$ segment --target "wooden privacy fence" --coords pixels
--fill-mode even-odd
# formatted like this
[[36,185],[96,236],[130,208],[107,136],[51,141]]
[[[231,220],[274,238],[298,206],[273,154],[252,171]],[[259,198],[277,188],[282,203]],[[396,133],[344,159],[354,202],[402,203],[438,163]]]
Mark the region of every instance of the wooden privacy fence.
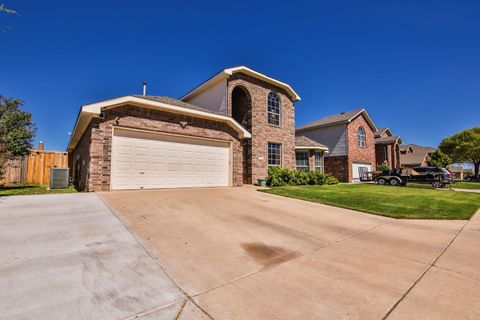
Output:
[[27,156],[18,159],[12,160],[7,163],[6,171],[4,177],[0,179],[0,184],[6,184],[4,185],[21,183],[44,184],[50,184],[50,168],[55,167],[64,168],[68,167],[68,152],[61,152],[37,150],[32,150],[32,152]]

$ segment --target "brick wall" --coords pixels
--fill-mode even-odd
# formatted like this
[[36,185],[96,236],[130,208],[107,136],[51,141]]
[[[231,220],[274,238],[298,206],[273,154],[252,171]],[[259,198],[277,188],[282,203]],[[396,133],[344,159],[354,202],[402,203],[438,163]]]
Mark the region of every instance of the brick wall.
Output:
[[337,178],[341,182],[349,182],[349,165],[348,156],[335,156],[331,157],[324,157],[324,169],[325,173],[331,174]]
[[[246,90],[250,96],[252,112],[251,145],[251,156],[252,180],[255,184],[257,179],[266,177],[268,168],[267,163],[267,142],[278,143],[282,144],[282,166],[291,169],[295,169],[295,123],[294,106],[291,98],[286,91],[282,89],[252,77],[240,73],[236,73],[228,79],[227,92],[227,115],[232,116],[232,91],[237,86],[241,86]],[[268,93],[273,91],[280,97],[281,103],[281,125],[277,126],[269,125],[267,121],[267,101]]]
[[[77,146],[72,154],[75,158],[77,154],[91,159],[88,166],[89,172],[85,178],[79,178],[79,184],[85,184],[86,191],[110,190],[110,184],[112,126],[117,126],[147,130],[166,133],[180,134],[188,136],[199,137],[231,141],[233,150],[233,186],[242,186],[243,173],[242,162],[243,153],[241,142],[236,132],[226,124],[210,120],[200,119],[187,116],[156,110],[134,106],[122,106],[105,111],[105,119],[94,119],[90,125],[91,133],[84,134],[85,138]],[[183,129],[179,121],[187,121],[188,125]],[[87,142],[90,136],[90,143]],[[80,181],[86,180],[86,183]]]
[[70,175],[74,178],[75,186],[80,190],[88,190],[88,181],[90,170],[90,149],[92,128],[94,124],[93,125],[93,121],[87,128],[78,143],[74,151],[68,154],[69,160],[69,165],[71,169]]

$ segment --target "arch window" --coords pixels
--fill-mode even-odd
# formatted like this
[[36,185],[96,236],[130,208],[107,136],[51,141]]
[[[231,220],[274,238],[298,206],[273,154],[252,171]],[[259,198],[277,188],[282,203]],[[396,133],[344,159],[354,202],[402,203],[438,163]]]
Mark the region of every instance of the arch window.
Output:
[[358,130],[357,137],[358,135],[358,146],[361,147],[366,147],[366,138],[365,129],[362,127],[361,126]]
[[280,124],[280,100],[279,96],[275,93],[271,91],[268,95],[267,103],[268,109],[268,124],[279,126]]

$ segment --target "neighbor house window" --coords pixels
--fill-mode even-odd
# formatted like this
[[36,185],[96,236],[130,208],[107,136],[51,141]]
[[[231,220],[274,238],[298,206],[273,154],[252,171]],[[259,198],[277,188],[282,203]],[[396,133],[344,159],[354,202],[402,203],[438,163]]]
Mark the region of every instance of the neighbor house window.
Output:
[[322,158],[322,153],[320,152],[315,152],[315,170],[324,172],[323,171]]
[[268,166],[280,166],[281,164],[281,144],[275,143],[270,143],[269,141],[268,146]]
[[363,147],[367,146],[366,145],[366,140],[365,129],[362,127],[361,126],[358,130],[358,146]]
[[268,102],[267,100],[268,108],[268,123],[270,124],[279,126],[280,124],[280,100],[277,94],[270,92],[268,95]]
[[309,168],[308,157],[309,159],[308,151],[297,151],[296,154],[296,170],[299,171],[309,172]]

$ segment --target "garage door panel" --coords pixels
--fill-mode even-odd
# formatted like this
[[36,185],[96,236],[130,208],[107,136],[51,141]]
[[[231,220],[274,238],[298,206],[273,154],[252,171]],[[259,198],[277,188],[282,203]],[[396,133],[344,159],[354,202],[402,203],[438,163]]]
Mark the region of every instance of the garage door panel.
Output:
[[229,165],[230,151],[228,142],[199,140],[186,137],[163,135],[116,129],[112,145],[112,189],[169,188],[194,187],[229,186]]

